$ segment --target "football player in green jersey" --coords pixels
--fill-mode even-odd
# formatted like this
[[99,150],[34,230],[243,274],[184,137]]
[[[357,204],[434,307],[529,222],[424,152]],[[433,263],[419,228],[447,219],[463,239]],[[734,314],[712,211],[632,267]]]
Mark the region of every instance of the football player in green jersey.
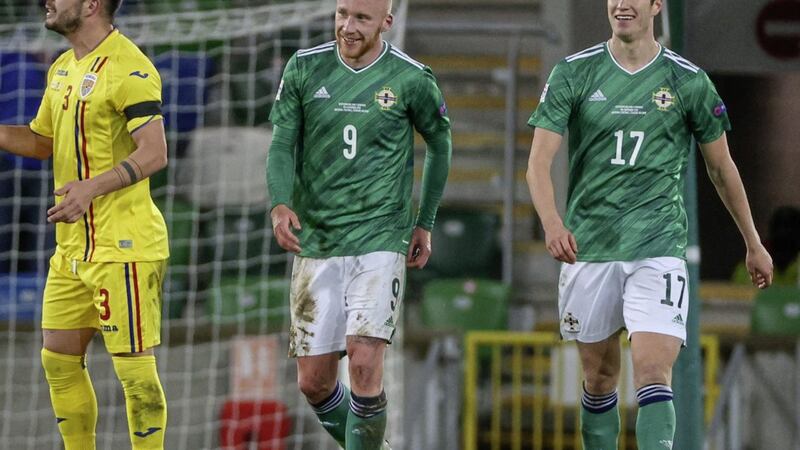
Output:
[[[285,249],[298,254],[294,261],[291,288],[290,356],[297,358],[299,386],[324,427],[343,448],[377,450],[383,445],[387,399],[382,386],[384,350],[394,334],[403,295],[406,267],[423,268],[431,254],[431,230],[449,170],[451,150],[450,124],[443,96],[430,69],[381,39],[381,33],[389,30],[393,20],[390,0],[338,0],[335,15],[336,41],[296,52],[287,64],[270,117],[274,125],[267,174],[272,202],[271,218],[277,242]],[[419,213],[413,215],[412,206],[414,129],[421,134],[427,145]],[[341,352],[348,354],[351,391],[336,380]]]
[[[559,283],[560,330],[564,339],[577,340],[585,380],[581,416],[585,450],[616,449],[619,424],[616,388],[620,371],[619,333],[626,327],[630,337],[639,410],[636,428],[639,450],[672,449],[676,418],[672,401],[671,370],[686,337],[688,303],[686,266],[687,218],[682,199],[682,175],[687,163],[692,136],[698,141],[712,181],[743,236],[747,249],[747,267],[754,284],[765,289],[772,281],[772,260],[759,239],[737,168],[731,159],[725,133],[730,128],[725,106],[704,71],[654,40],[654,19],[664,6],[662,0],[607,0],[607,12],[612,31],[612,39],[565,58],[552,71],[537,108],[528,123],[535,128],[527,176],[533,202],[544,227],[547,248],[554,258],[563,262]],[[563,222],[556,209],[550,169],[565,130],[569,129],[569,182],[566,218]]]

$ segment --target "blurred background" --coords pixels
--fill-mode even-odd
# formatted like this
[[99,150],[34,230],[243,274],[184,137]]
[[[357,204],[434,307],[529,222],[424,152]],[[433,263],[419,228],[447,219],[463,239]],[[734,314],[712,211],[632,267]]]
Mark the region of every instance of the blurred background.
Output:
[[[433,237],[433,256],[427,269],[408,274],[403,326],[387,357],[386,387],[390,400],[389,439],[394,449],[577,449],[580,380],[577,350],[559,341],[556,302],[558,264],[548,255],[524,178],[532,133],[526,124],[552,66],[562,58],[610,37],[604,2],[581,0],[395,0],[395,26],[387,39],[433,69],[445,94],[453,124],[453,166]],[[332,40],[334,0],[124,0],[116,25],[151,57],[161,74],[170,166],[149,180],[153,196],[168,222],[172,251],[164,297],[162,344],[156,354],[169,405],[168,449],[335,449],[297,392],[294,362],[286,358],[290,259],[272,239],[264,168],[272,131],[267,119],[285,63],[296,50]],[[734,130],[727,136],[750,199],[756,226],[776,259],[776,286],[761,293],[752,288],[743,269],[744,244],[708,178],[700,155],[686,177],[693,238],[688,256],[692,271],[692,337],[675,371],[679,429],[675,449],[800,449],[800,295],[797,256],[800,245],[800,126],[800,2],[792,0],[669,0],[656,28],[663,42],[706,70],[726,102]],[[52,164],[0,154],[0,449],[61,449],[39,356],[41,295],[55,243],[45,212],[52,203]],[[68,46],[64,39],[43,29],[42,1],[2,0],[0,4],[0,124],[27,124],[37,111],[50,63]],[[90,369],[99,401],[98,449],[129,446],[123,395],[101,341],[90,346]],[[621,395],[623,426],[620,448],[635,449],[633,434],[636,406],[629,360],[623,367]],[[561,152],[553,170],[558,196],[563,206],[567,186],[566,151]],[[424,143],[417,140],[416,177],[420,180]]]

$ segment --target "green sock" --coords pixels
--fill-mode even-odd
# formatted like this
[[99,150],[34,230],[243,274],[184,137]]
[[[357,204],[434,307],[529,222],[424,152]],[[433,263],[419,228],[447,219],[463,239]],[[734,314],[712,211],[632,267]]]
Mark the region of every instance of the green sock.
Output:
[[581,418],[581,430],[584,450],[616,450],[620,426],[620,422],[617,404],[617,392],[615,391],[609,394],[599,395],[590,394],[584,390],[582,399]]
[[350,390],[339,382],[338,383],[332,394],[324,401],[312,407],[324,429],[331,435],[342,448],[345,448],[345,439],[347,428],[348,415],[350,410],[349,404],[351,395]]
[[671,389],[667,386],[661,385],[652,385],[641,388],[637,393],[640,405],[637,418],[636,427],[637,446],[639,450],[667,450],[672,449],[676,425],[676,418]]
[[351,394],[350,410],[347,421],[347,429],[346,450],[380,450],[383,445],[387,419],[386,410],[387,401],[384,391],[378,397],[361,397]]

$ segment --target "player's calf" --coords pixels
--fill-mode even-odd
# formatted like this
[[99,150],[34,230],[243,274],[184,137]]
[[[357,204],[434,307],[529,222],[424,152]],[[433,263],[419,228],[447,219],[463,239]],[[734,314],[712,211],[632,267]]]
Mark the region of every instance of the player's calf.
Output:
[[51,400],[59,430],[63,438],[66,450],[95,450],[95,430],[97,419],[97,404],[93,387],[85,363],[85,356],[78,356],[56,353],[46,349],[42,349],[41,355],[44,372],[50,387]]

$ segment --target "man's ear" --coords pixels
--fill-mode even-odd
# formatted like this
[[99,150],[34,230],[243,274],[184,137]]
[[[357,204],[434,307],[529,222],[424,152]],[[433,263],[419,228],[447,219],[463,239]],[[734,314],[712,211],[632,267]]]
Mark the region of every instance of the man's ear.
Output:
[[388,32],[391,28],[393,24],[393,16],[394,15],[390,14],[386,16],[386,17],[381,28],[381,32]]

